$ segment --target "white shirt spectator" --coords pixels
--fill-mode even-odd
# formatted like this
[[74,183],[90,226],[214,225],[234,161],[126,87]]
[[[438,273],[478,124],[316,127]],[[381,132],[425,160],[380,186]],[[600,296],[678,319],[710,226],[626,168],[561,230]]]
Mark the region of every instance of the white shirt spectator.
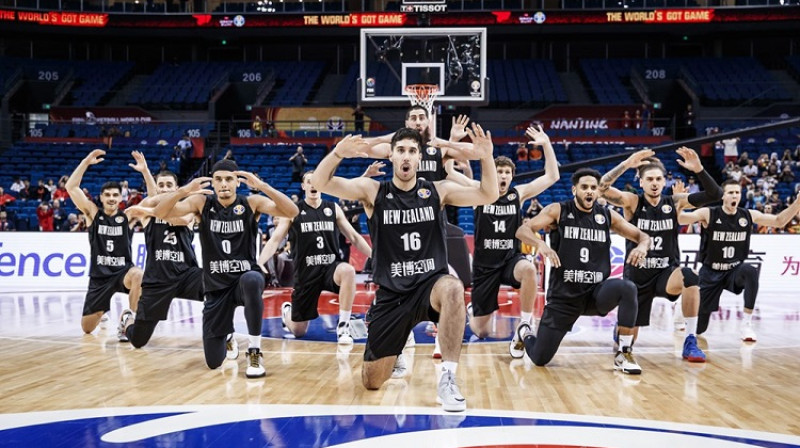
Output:
[[18,180],[17,182],[12,183],[11,188],[10,186],[10,191],[17,193],[19,193],[21,190],[25,188],[24,182],[22,180]]
[[726,139],[722,141],[724,149],[724,156],[738,157],[738,149],[737,145],[738,139],[736,138],[732,138],[730,139]]
[[745,175],[752,179],[756,178],[758,175],[758,167],[754,164],[752,165],[747,165],[742,169]]

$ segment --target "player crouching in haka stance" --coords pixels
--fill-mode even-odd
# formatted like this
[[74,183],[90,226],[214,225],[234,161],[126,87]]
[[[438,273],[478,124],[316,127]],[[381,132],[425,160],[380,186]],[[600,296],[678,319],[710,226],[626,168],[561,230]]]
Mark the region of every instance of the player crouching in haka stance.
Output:
[[320,295],[323,290],[339,294],[339,322],[336,329],[338,345],[349,345],[353,343],[349,322],[355,293],[355,270],[351,264],[339,260],[339,230],[368,258],[372,255],[370,246],[349,222],[340,206],[334,202],[322,199],[320,193],[311,183],[312,170],[302,176],[302,188],[305,194],[304,200],[299,203],[299,214],[294,220],[282,219],[258,259],[262,265],[273,256],[279,244],[288,235],[295,261],[294,266],[295,285],[291,302],[285,302],[281,308],[283,322],[286,328],[298,338],[306,334],[310,321],[319,316],[317,309]]
[[460,280],[448,274],[444,220],[442,210],[443,205],[473,206],[491,203],[498,199],[497,174],[493,159],[493,145],[489,134],[473,123],[469,133],[475,148],[466,154],[468,159],[480,159],[482,178],[479,186],[463,186],[448,180],[432,182],[417,177],[424,141],[417,130],[406,128],[398,130],[392,138],[390,160],[393,165],[393,178],[382,182],[367,178],[344,179],[332,176],[342,159],[365,156],[366,144],[361,137],[347,136],[321,161],[310,182],[321,191],[345,199],[361,201],[371,222],[370,233],[373,245],[374,280],[380,287],[367,316],[369,328],[362,371],[362,382],[367,389],[376,390],[391,376],[397,357],[402,351],[410,331],[421,320],[439,321],[439,335],[443,361],[436,399],[446,411],[462,411],[466,409],[466,400],[457,386],[455,379],[465,324],[464,288]]
[[[524,339],[526,353],[535,365],[544,366],[553,358],[563,338],[580,315],[605,315],[617,306],[620,347],[614,358],[614,368],[628,374],[641,374],[641,369],[634,359],[631,348],[638,303],[635,284],[629,280],[608,278],[610,274],[610,229],[638,245],[628,253],[627,263],[638,265],[645,259],[650,238],[617,213],[598,204],[600,173],[592,169],[580,169],[571,176],[574,199],[548,205],[525,225],[520,227],[516,235],[522,241],[535,247],[543,257],[552,263],[546,303],[536,337],[529,330]],[[534,235],[538,230],[553,228],[550,235],[552,249]]]
[[[211,178],[198,178],[163,198],[153,212],[154,216],[164,219],[192,214],[200,217],[200,239],[203,257],[204,285],[206,298],[203,314],[203,344],[206,363],[212,369],[219,367],[226,357],[228,349],[226,338],[234,332],[233,319],[234,311],[237,306],[244,306],[249,338],[247,378],[265,377],[260,347],[263,312],[262,294],[264,287],[264,277],[257,265],[256,244],[258,237],[258,221],[261,214],[270,214],[293,219],[298,213],[298,208],[289,198],[248,172],[239,171],[235,162],[226,159],[218,162],[212,167]],[[236,191],[242,178],[251,189],[264,193],[267,197],[256,194],[237,195]],[[210,180],[213,192],[204,189]]]
[[141,294],[142,270],[133,266],[131,252],[132,230],[133,223],[129,221],[127,216],[118,209],[121,198],[121,186],[115,182],[107,182],[101,188],[100,201],[102,205],[102,210],[84,194],[80,186],[82,178],[89,166],[101,163],[106,152],[97,148],[83,159],[70,176],[65,186],[73,202],[86,216],[91,251],[90,280],[84,304],[81,326],[85,333],[90,333],[96,328],[105,312],[109,311],[111,299],[116,292],[129,293],[129,308],[121,314],[118,330],[118,339],[122,342],[127,342],[123,325],[136,310],[138,301]]
[[800,212],[800,195],[791,205],[777,215],[771,215],[739,207],[741,196],[741,184],[731,179],[722,183],[723,194],[721,206],[701,208],[678,216],[679,224],[688,225],[698,222],[702,224],[700,249],[698,256],[702,263],[699,273],[700,307],[697,332],[701,334],[707,330],[711,314],[719,309],[719,302],[722,291],[726,290],[738,295],[744,292],[744,323],[741,335],[742,340],[750,342],[756,341],[756,335],[752,327],[752,316],[759,287],[758,272],[754,266],[745,263],[750,249],[750,237],[754,224],[779,228],[786,226],[792,218]]

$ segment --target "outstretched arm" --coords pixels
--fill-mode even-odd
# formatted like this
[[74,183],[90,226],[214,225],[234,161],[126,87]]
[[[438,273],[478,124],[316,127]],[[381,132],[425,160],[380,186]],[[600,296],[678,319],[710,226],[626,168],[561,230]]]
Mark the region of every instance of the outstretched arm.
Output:
[[756,210],[749,210],[754,223],[758,225],[782,228],[786,226],[791,220],[795,216],[800,212],[800,194],[798,198],[788,207],[776,215],[766,214],[760,212]]
[[335,177],[334,174],[338,166],[344,158],[365,157],[366,144],[360,136],[347,135],[336,146],[320,163],[312,175],[311,184],[320,191],[344,199],[361,201],[368,207],[372,207],[372,202],[378,190],[379,183],[373,179],[362,177],[351,179],[347,179],[340,177]]
[[248,201],[255,212],[290,218],[294,218],[299,212],[297,205],[287,196],[283,193],[275,189],[252,173],[244,171],[235,171],[234,174],[243,179],[250,188],[257,190],[267,196],[266,198],[259,196],[252,196],[248,197]]
[[472,128],[467,131],[472,140],[476,152],[475,155],[479,156],[481,164],[481,180],[479,186],[464,186],[450,180],[440,181],[436,183],[443,204],[462,206],[473,206],[492,203],[499,197],[499,189],[497,183],[497,175],[496,168],[493,158],[493,145],[490,132],[484,132],[480,125],[473,123]]
[[130,167],[142,174],[146,186],[147,196],[152,197],[158,194],[157,185],[155,180],[149,169],[144,156],[140,151],[132,151],[132,155],[136,162],[135,164],[129,164]]
[[676,162],[683,167],[695,173],[700,184],[704,190],[696,193],[688,194],[681,194],[673,195],[676,205],[679,210],[689,207],[699,207],[722,199],[723,192],[721,188],[711,176],[703,167],[696,152],[690,148],[684,146],[675,151],[684,159]]
[[647,149],[638,151],[634,153],[602,177],[599,184],[599,192],[612,204],[619,207],[623,207],[627,211],[632,213],[634,208],[637,204],[638,199],[636,195],[632,193],[620,191],[612,186],[615,181],[628,169],[632,168],[636,168],[645,163],[645,159],[654,155],[652,150]]
[[88,199],[80,188],[82,178],[89,166],[97,164],[103,161],[103,156],[107,153],[99,149],[95,149],[82,160],[69,177],[66,183],[65,187],[70,197],[75,204],[84,214],[87,220],[87,226],[89,226],[97,213],[98,209],[94,202]]
[[531,143],[542,147],[544,151],[545,165],[545,174],[526,184],[516,187],[520,197],[520,204],[531,198],[537,196],[558,181],[560,176],[557,159],[554,149],[548,136],[543,130],[540,125],[537,130],[535,127],[529,127],[525,134],[531,139]]
[[265,245],[259,256],[258,264],[265,273],[267,270],[265,266],[268,260],[273,257],[281,242],[287,235],[292,223],[292,219],[278,218],[279,220],[272,235]]
[[347,219],[343,211],[340,206],[336,203],[336,221],[340,230],[348,240],[350,240],[357,250],[368,257],[372,257],[372,249],[366,241]]
[[644,262],[649,248],[650,241],[650,237],[625,219],[615,211],[610,210],[611,222],[611,229],[628,240],[635,242],[637,246],[629,252],[627,263],[634,266],[639,266]]
[[174,192],[165,194],[153,211],[152,215],[162,219],[166,219],[178,217],[190,214],[199,215],[205,202],[205,195],[209,195],[213,192],[207,189],[210,182],[211,178],[205,177],[198,177]]
[[705,207],[689,212],[678,213],[678,220],[679,224],[684,225],[689,225],[698,222],[705,228],[708,224],[710,213],[708,208]]

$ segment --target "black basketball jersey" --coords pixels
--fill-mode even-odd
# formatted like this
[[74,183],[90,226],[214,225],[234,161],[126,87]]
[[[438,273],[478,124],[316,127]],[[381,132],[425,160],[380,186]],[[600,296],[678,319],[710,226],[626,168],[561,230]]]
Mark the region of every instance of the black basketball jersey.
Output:
[[[650,246],[643,266],[639,267],[625,264],[625,277],[635,282],[649,279],[656,273],[666,268],[678,266],[680,254],[678,244],[678,232],[679,228],[674,200],[671,195],[662,195],[657,205],[653,207],[641,193],[638,197],[638,204],[635,212],[630,222],[639,229],[650,236]],[[626,255],[638,244],[626,239]]]
[[338,260],[339,244],[339,232],[336,222],[336,207],[334,202],[323,200],[317,209],[313,207],[305,201],[301,201],[298,205],[300,212],[294,219],[290,228],[289,237],[295,262],[294,267],[296,278],[303,278],[304,274],[318,267],[326,267]]
[[702,230],[699,254],[700,259],[704,265],[714,270],[725,271],[732,269],[745,261],[748,256],[750,247],[750,238],[752,231],[752,218],[748,210],[737,207],[735,215],[730,215],[724,212],[721,206],[709,207],[709,221],[707,227]]
[[610,212],[605,208],[595,203],[591,212],[585,212],[578,209],[573,200],[561,202],[561,211],[557,228],[550,233],[551,248],[556,251],[561,262],[561,267],[551,268],[549,285],[547,293],[548,298],[571,299],[583,296],[596,284],[608,279],[611,270],[610,261]]
[[422,151],[420,164],[417,173],[418,177],[431,182],[442,180],[446,178],[446,172],[443,165],[443,159],[441,149],[434,147],[426,146],[426,148]]
[[218,201],[216,196],[207,197],[201,216],[200,231],[200,237],[203,253],[204,287],[206,291],[215,291],[228,288],[234,284],[241,275],[248,271],[257,269],[256,244],[258,235],[257,222],[245,195],[237,195],[235,200],[229,207],[223,207]]
[[505,195],[501,196],[494,203],[476,207],[474,211],[475,235],[474,239],[475,243],[473,265],[490,268],[503,266],[520,251],[520,242],[515,236],[517,230],[521,224],[521,206],[519,194],[515,188],[511,188]]
[[439,196],[433,183],[419,178],[415,187],[408,191],[399,190],[391,181],[383,181],[376,196],[373,213],[370,219],[370,233],[373,245],[374,282],[382,288],[401,294],[410,293],[420,284],[435,275],[448,273],[445,227]]
[[132,263],[131,247],[132,235],[127,217],[124,213],[119,212],[112,216],[106,215],[101,208],[95,216],[88,232],[91,250],[90,278],[100,278],[110,276],[130,267]]
[[192,245],[194,232],[186,226],[174,226],[165,221],[158,218],[151,218],[145,229],[145,242],[147,250],[146,266],[143,281],[145,283],[162,283],[174,281],[175,277],[189,269],[198,265]]

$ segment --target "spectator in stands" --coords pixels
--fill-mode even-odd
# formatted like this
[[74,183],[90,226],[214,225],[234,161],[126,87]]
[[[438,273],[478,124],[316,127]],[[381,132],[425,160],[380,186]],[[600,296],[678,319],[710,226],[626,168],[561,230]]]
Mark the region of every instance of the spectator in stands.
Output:
[[262,120],[261,119],[258,115],[256,115],[251,125],[251,128],[255,137],[261,137],[263,134],[264,129]]
[[38,218],[39,226],[39,231],[47,231],[51,232],[54,228],[54,212],[50,206],[49,202],[43,201],[38,205],[36,212]]
[[53,201],[51,207],[53,214],[53,231],[61,231],[67,218],[67,214],[65,209],[60,205],[60,201]]
[[767,170],[769,163],[769,159],[767,155],[768,154],[763,153],[761,154],[760,154],[756,162],[756,164],[759,169],[764,171]]
[[783,169],[780,174],[780,182],[790,183],[794,182],[795,177],[792,170],[791,166],[788,164],[784,164]]
[[625,130],[631,129],[632,124],[631,123],[631,119],[630,112],[626,109],[623,113],[621,124],[622,129]]
[[188,134],[184,134],[181,140],[180,139],[174,147],[174,150],[172,160],[185,160],[188,156],[189,151],[191,150],[193,146],[190,138]]
[[126,203],[129,197],[130,193],[129,185],[127,180],[122,180],[121,182],[120,180],[121,194],[121,203]]
[[266,124],[266,135],[267,137],[271,137],[273,138],[278,136],[278,134],[274,124],[272,121],[267,121]]
[[58,228],[59,231],[71,231],[72,227],[78,224],[78,216],[74,213],[70,213],[67,217],[66,221],[62,223],[61,227]]
[[18,191],[18,195],[19,199],[24,201],[25,200],[31,199],[31,194],[32,194],[30,186],[30,182],[28,179],[24,179],[23,182],[23,187]]
[[739,157],[738,160],[738,164],[741,168],[742,167],[746,166],[750,160],[749,156],[747,152],[742,152]]
[[305,170],[305,167],[308,161],[304,155],[302,146],[298,146],[295,154],[291,156],[289,160],[292,165],[292,183],[298,182],[296,183],[302,182],[302,174]]
[[757,186],[753,194],[751,205],[751,209],[763,210],[764,206],[766,202],[766,197],[765,197],[761,188]]
[[86,223],[85,216],[83,213],[79,213],[77,217],[77,221],[70,227],[70,231],[73,232],[82,232],[87,231],[87,227]]
[[672,172],[670,170],[667,175],[664,188],[669,189],[673,187],[677,180],[674,177]]
[[517,151],[517,160],[520,161],[528,161],[529,159],[529,152],[525,144],[520,144]]
[[45,186],[50,194],[51,199],[53,194],[57,188],[52,178],[50,178],[45,185]]
[[767,173],[771,176],[773,176],[778,177],[780,173],[779,168],[776,163],[771,162],[768,166],[767,171]]
[[52,195],[52,201],[65,201],[69,199],[69,195],[65,187],[65,181],[60,180],[56,189]]
[[47,188],[45,184],[43,179],[39,179],[36,187],[33,192],[33,196],[38,200],[43,201],[50,201],[51,197],[50,191]]
[[773,177],[768,175],[766,171],[762,172],[762,176],[758,179],[756,183],[758,187],[760,187],[766,196],[770,196],[774,188],[778,181]]
[[781,161],[783,166],[790,165],[794,165],[794,160],[790,149],[785,149],[782,156]]
[[634,113],[633,122],[634,125],[636,130],[639,130],[643,128],[643,126],[641,112],[639,109],[636,109]]
[[143,198],[137,188],[131,188],[130,191],[129,197],[125,204],[126,207],[129,207],[137,205],[142,202]]
[[[756,225],[756,232],[760,234],[768,234],[781,233],[781,229],[775,227],[762,225]],[[764,206],[762,213],[771,215],[775,213],[775,209],[772,204],[768,203]]]
[[16,231],[16,227],[13,221],[8,219],[7,211],[3,210],[0,213],[0,231]]
[[538,196],[531,199],[531,202],[525,213],[525,217],[532,218],[538,215],[541,211],[544,208],[538,200]]
[[6,205],[7,204],[12,202],[16,200],[17,199],[13,196],[5,192],[3,187],[0,187],[0,210],[4,210]]
[[741,140],[737,137],[734,137],[722,140],[724,151],[723,153],[724,157],[724,163],[726,164],[729,162],[737,163],[739,157],[738,146],[738,142]]
[[738,165],[733,162],[726,162],[726,174],[728,179],[731,179],[737,182],[740,182],[742,177],[743,173],[741,169]]
[[689,176],[688,178],[688,182],[686,187],[687,189],[687,193],[690,194],[698,193],[700,190],[699,186],[696,182],[696,178],[693,176]]
[[299,203],[300,199],[298,195],[294,193],[290,195],[290,197],[291,201],[295,203]]
[[767,200],[766,206],[771,206],[771,210],[775,211],[777,213],[783,210],[784,206],[782,200],[780,199],[779,192],[773,191]]
[[355,109],[352,114],[354,118],[354,127],[356,133],[364,133],[364,117],[365,115],[363,110],[360,105],[357,105]]
[[642,103],[641,108],[641,113],[642,127],[645,129],[650,129],[652,126],[651,120],[652,116],[650,109],[646,103]]
[[751,179],[757,179],[759,170],[752,159],[748,159],[746,165],[742,169],[743,173]]
[[772,152],[770,155],[770,164],[775,164],[779,171],[781,169],[782,165],[782,163],[778,156],[777,152]]
[[14,177],[12,184],[10,187],[10,191],[14,193],[19,194],[19,190],[20,192],[25,186],[24,182],[18,177]]

